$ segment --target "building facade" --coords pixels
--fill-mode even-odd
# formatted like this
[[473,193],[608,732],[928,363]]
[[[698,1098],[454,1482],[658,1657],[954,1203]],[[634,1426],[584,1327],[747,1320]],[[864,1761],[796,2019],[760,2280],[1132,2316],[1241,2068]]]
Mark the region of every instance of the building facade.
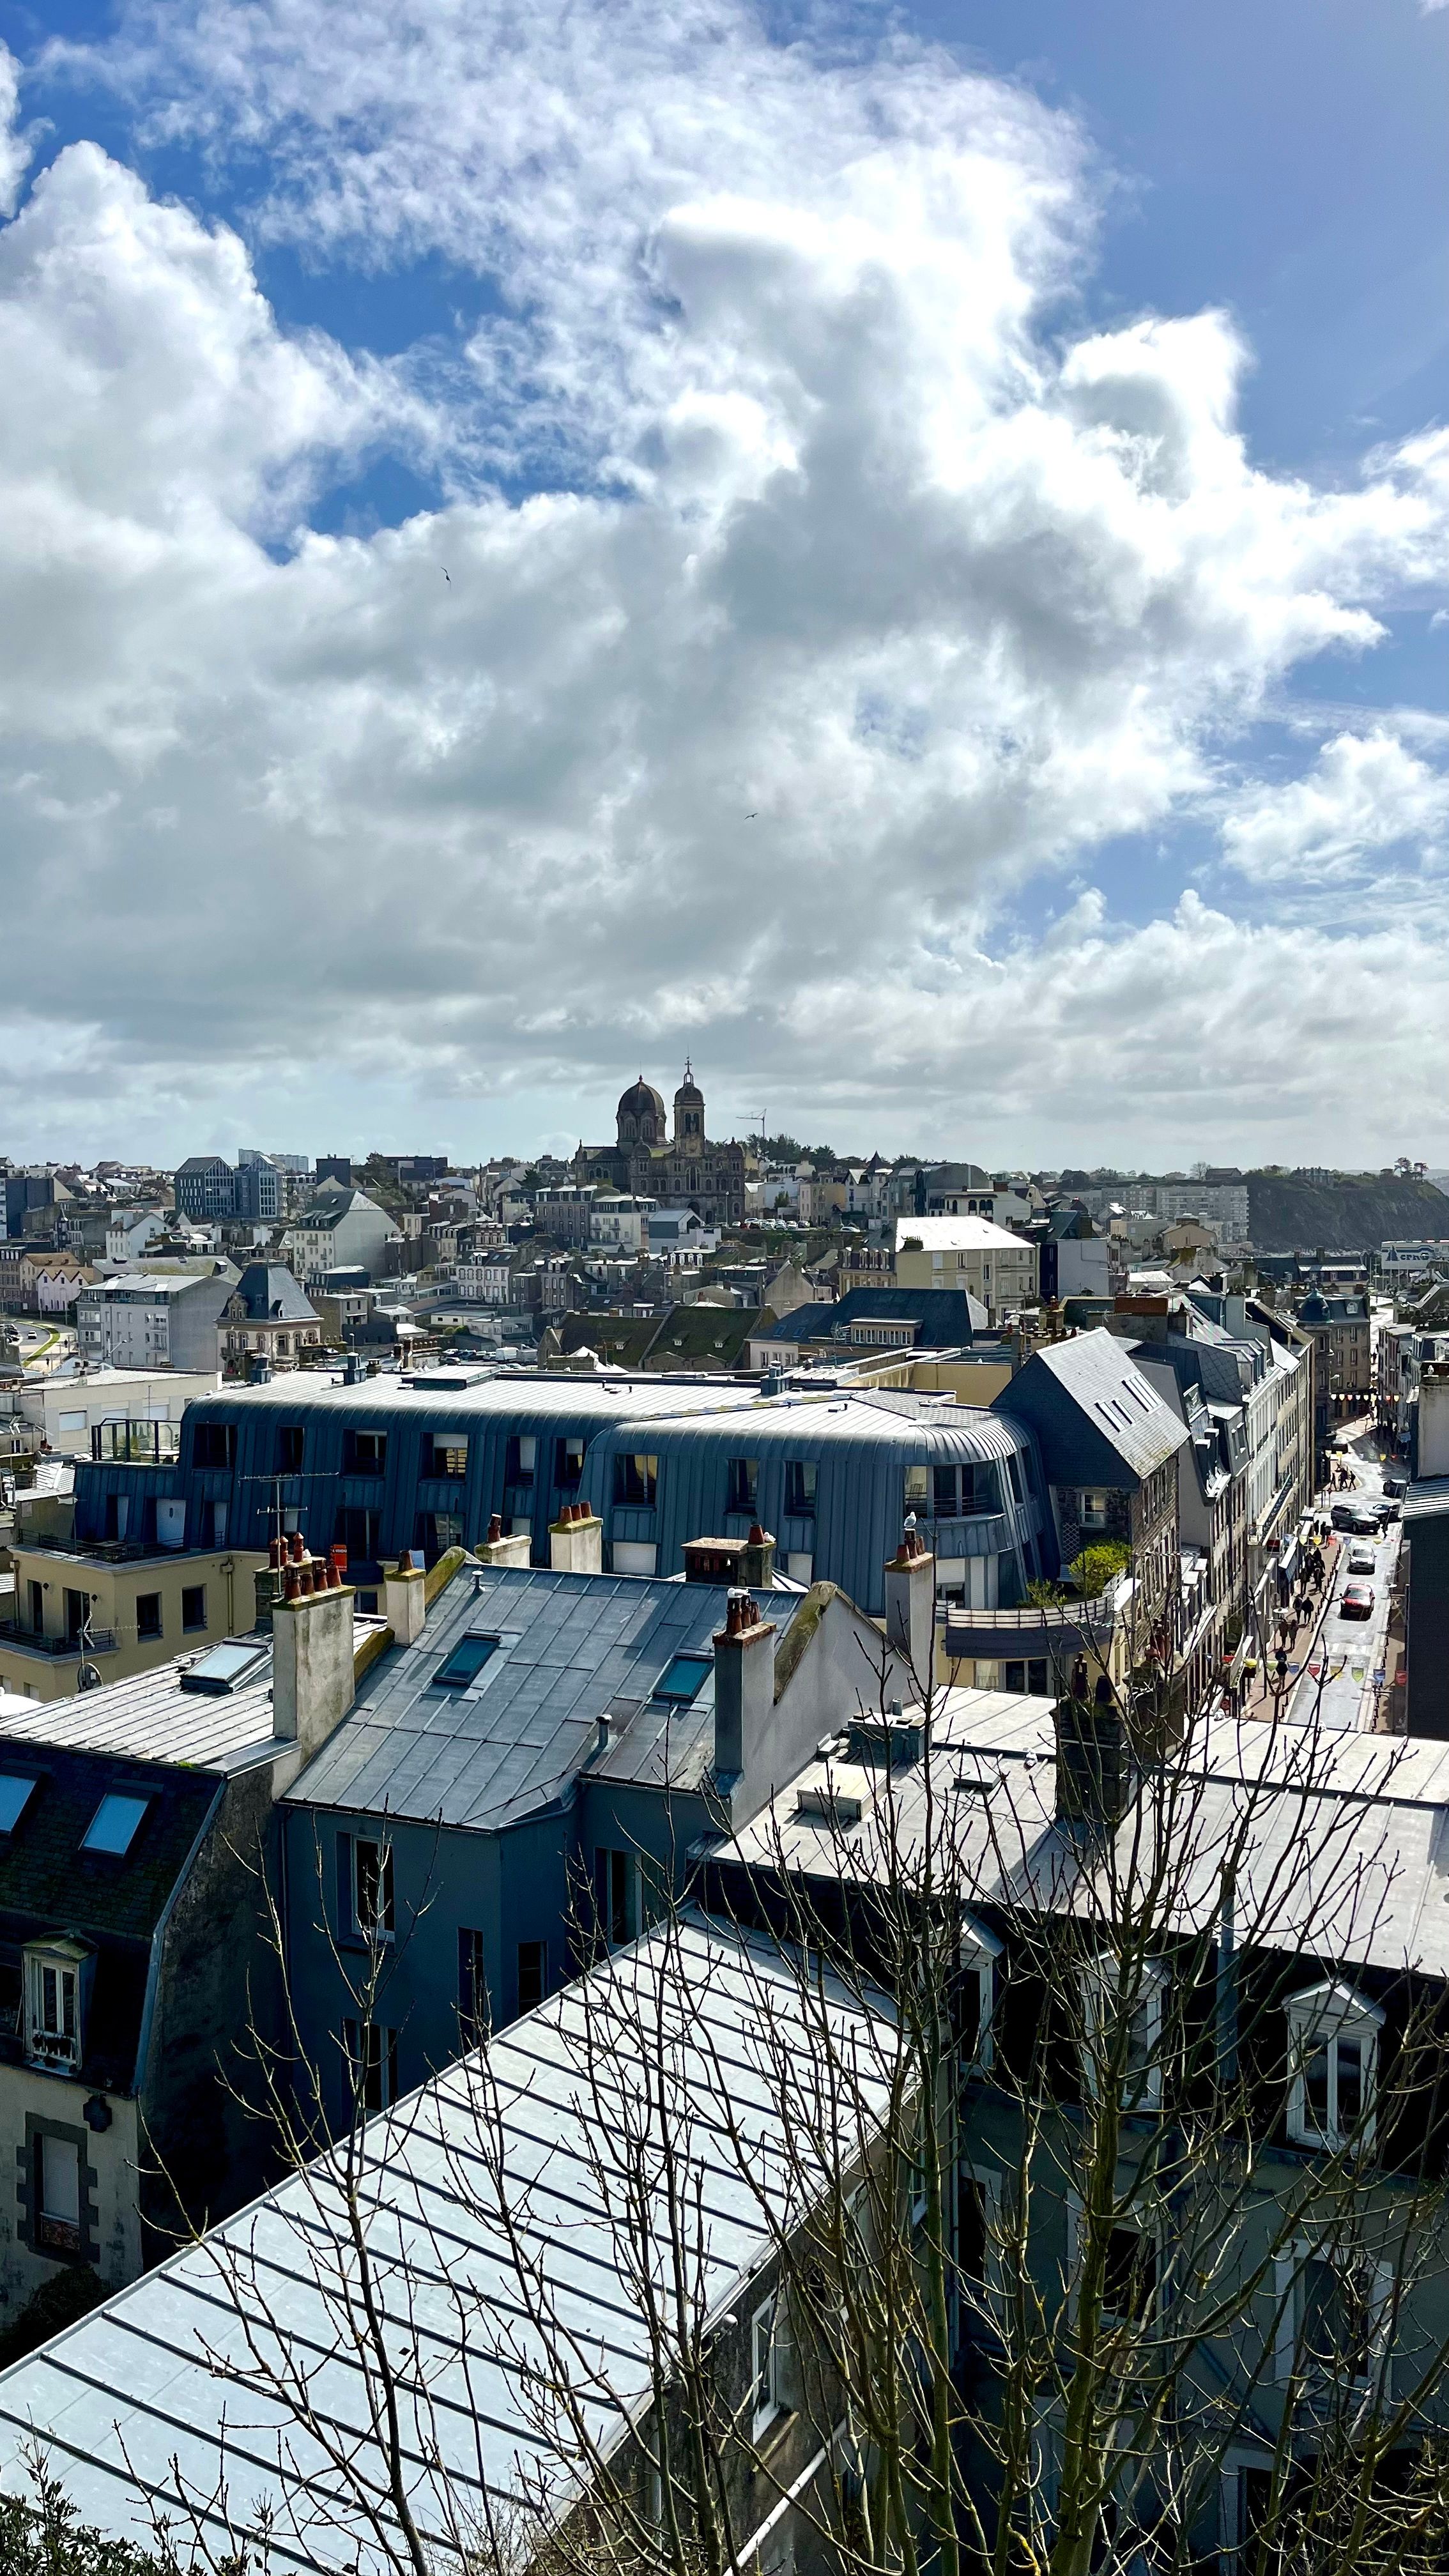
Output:
[[684,1079],[674,1097],[673,1127],[670,1133],[662,1095],[641,1078],[620,1097],[616,1114],[617,1137],[614,1146],[579,1146],[573,1160],[573,1179],[580,1185],[592,1184],[613,1194],[652,1199],[662,1205],[688,1205],[709,1222],[732,1227],[744,1220],[747,1155],[741,1143],[715,1143],[706,1138],[704,1098],[687,1064]]

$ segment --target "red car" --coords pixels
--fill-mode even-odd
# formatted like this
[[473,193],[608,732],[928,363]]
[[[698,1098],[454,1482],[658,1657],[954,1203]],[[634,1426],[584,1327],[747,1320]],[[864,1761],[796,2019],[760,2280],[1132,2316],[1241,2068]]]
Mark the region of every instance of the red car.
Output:
[[1352,1581],[1345,1586],[1340,1605],[1340,1615],[1345,1618],[1368,1619],[1372,1614],[1375,1596],[1372,1585],[1363,1581]]

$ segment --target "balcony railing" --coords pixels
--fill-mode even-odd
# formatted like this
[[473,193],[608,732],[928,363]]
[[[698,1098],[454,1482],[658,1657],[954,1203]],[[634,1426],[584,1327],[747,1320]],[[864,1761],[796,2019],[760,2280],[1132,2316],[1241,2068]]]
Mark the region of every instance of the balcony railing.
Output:
[[91,1629],[83,1643],[79,1638],[48,1635],[9,1620],[0,1622],[0,1644],[53,1658],[79,1657],[116,1651],[118,1641],[114,1632],[102,1629]]

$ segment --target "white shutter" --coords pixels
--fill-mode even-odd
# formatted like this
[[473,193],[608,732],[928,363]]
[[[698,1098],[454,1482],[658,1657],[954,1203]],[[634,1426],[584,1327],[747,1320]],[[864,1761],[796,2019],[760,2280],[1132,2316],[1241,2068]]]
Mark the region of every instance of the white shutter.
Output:
[[1274,2289],[1276,2308],[1274,2347],[1274,2377],[1280,2384],[1288,2382],[1292,2374],[1298,2335],[1299,2277],[1301,2269],[1301,2253],[1297,2249],[1274,2256]]

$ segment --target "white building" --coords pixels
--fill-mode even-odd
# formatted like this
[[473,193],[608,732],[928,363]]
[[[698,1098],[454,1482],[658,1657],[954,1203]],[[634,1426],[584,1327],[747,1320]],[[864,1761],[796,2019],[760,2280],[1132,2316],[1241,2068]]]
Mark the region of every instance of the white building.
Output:
[[652,1258],[665,1260],[671,1268],[683,1270],[698,1269],[706,1255],[718,1250],[721,1237],[718,1229],[707,1226],[695,1210],[689,1207],[654,1207],[648,1216],[647,1249]]
[[1379,1274],[1386,1284],[1405,1285],[1422,1276],[1449,1275],[1449,1239],[1390,1240],[1380,1246],[1377,1265]]
[[105,1252],[108,1260],[116,1263],[136,1261],[151,1242],[166,1234],[172,1221],[169,1213],[151,1206],[114,1209],[108,1224],[105,1239]]
[[986,1307],[992,1319],[1036,1302],[1039,1284],[1037,1248],[982,1216],[898,1217],[895,1238],[895,1283],[905,1288],[963,1289]]
[[381,1272],[386,1245],[401,1240],[401,1230],[389,1215],[359,1189],[338,1186],[319,1194],[312,1205],[289,1223],[282,1237],[282,1247],[298,1279],[305,1285],[319,1283],[330,1270],[359,1267],[373,1279]]
[[178,1425],[189,1402],[219,1391],[220,1372],[102,1368],[71,1375],[59,1374],[0,1385],[0,1407],[12,1420],[25,1423],[45,1447],[56,1453],[90,1457],[93,1429],[111,1422],[163,1422]]
[[129,1273],[84,1287],[74,1306],[79,1356],[92,1365],[126,1369],[169,1367],[215,1372],[219,1365],[219,1317],[236,1283],[237,1273],[228,1266],[208,1272]]
[[659,1203],[652,1197],[599,1192],[595,1194],[590,1213],[588,1238],[591,1245],[638,1253],[645,1248],[649,1222]]

